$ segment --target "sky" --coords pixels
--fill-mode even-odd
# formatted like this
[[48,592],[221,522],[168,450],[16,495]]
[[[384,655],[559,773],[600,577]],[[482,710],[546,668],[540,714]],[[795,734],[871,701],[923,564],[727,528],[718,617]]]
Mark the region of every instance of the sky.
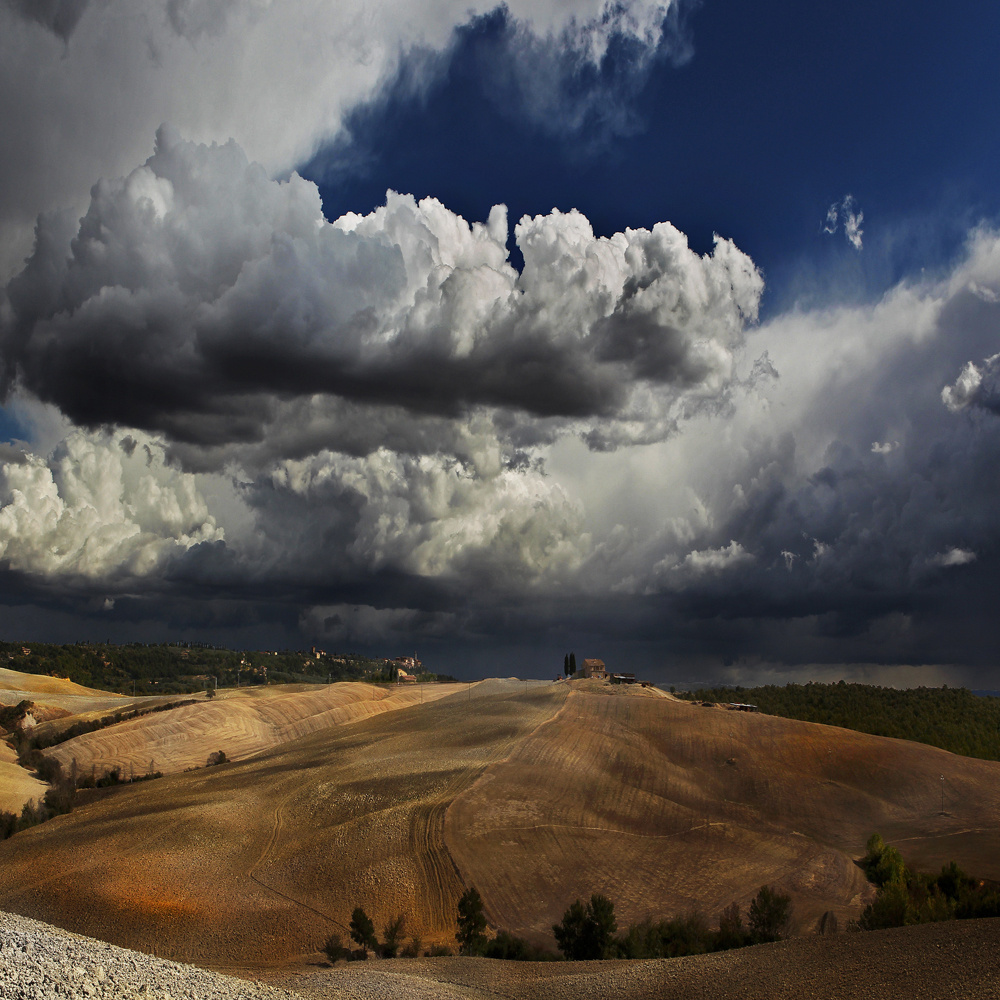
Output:
[[1000,12],[967,3],[738,3],[733,0],[512,0],[508,3],[221,0],[0,0],[0,362],[0,635],[19,640],[204,641],[233,646],[418,654],[428,667],[460,676],[553,676],[570,650],[666,684],[854,679],[996,689],[994,609],[1000,596],[1000,200],[996,73]]

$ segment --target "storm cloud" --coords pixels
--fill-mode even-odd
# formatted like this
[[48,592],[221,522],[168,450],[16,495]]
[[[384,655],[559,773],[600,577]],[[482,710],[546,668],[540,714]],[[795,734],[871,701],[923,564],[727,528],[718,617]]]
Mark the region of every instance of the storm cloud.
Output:
[[[21,275],[9,283],[2,338],[7,386],[20,384],[79,424],[132,426],[205,448],[262,441],[292,420],[300,427],[302,400],[327,427],[326,447],[357,451],[356,420],[341,421],[332,400],[380,409],[379,422],[411,424],[412,415],[458,418],[481,407],[511,411],[513,424],[536,418],[579,431],[600,448],[672,434],[678,419],[727,389],[746,321],[755,319],[763,281],[750,260],[728,240],[718,239],[712,256],[698,256],[669,222],[600,239],[576,211],[523,218],[513,231],[525,265],[519,274],[508,262],[506,209],[496,206],[485,224],[470,225],[436,201],[388,193],[386,205],[366,216],[348,215],[327,223],[314,185],[297,177],[274,182],[234,144],[198,146],[162,127],[153,156],[124,178],[96,184],[89,209],[73,233],[62,215],[39,219],[35,251]],[[355,448],[340,440],[342,423]],[[411,449],[419,449],[419,434],[409,434]]]
[[[325,218],[319,189],[294,169],[352,144],[344,123],[389,91],[429,86],[455,50],[482,56],[497,101],[543,145],[569,133],[599,139],[610,178],[633,122],[614,98],[639,92],[652,64],[687,58],[680,3],[511,3],[507,8],[416,0],[396,5],[164,1],[138,9],[114,3],[7,3],[0,4],[0,121],[18,139],[0,167],[0,358],[7,442],[0,444],[0,624],[15,632],[34,617],[125,638],[171,635],[255,644],[430,648],[443,669],[493,670],[558,665],[567,647],[670,677],[685,664],[927,664],[920,678],[987,672],[994,657],[1000,451],[1000,234],[984,224],[947,263],[866,298],[805,289],[803,301],[851,302],[761,315],[763,272],[726,234],[691,245],[661,207],[605,226],[599,210],[559,207],[510,219],[503,204],[465,218],[445,199],[378,192],[358,212]],[[885,254],[884,203],[845,176],[802,213],[804,227],[849,281]],[[831,205],[824,229],[847,237],[825,242],[814,222],[849,183],[871,212],[866,220],[850,195]],[[655,147],[683,153],[681,136]]]

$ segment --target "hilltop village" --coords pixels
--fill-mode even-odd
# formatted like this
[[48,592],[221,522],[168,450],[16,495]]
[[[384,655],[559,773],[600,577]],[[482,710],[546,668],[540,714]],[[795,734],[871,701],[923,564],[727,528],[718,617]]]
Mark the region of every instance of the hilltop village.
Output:
[[191,694],[201,691],[264,685],[299,683],[319,684],[340,681],[364,681],[372,683],[417,683],[452,682],[455,678],[428,670],[415,653],[393,657],[374,657],[348,652],[333,652],[313,647],[306,650],[234,650],[198,643],[122,644],[83,642],[61,645],[42,643],[0,642],[0,662],[12,670],[63,678],[82,685],[133,696],[142,695]]

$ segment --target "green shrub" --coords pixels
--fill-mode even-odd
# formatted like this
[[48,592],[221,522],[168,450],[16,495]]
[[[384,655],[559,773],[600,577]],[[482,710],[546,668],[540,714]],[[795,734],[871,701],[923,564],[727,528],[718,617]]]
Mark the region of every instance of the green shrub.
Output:
[[383,931],[383,943],[380,949],[380,953],[383,958],[393,959],[397,957],[405,926],[405,915],[401,914],[384,926]]
[[373,950],[377,947],[377,943],[373,923],[361,906],[354,908],[350,923],[350,936],[359,946],[363,958],[367,959],[369,947]]
[[423,944],[420,935],[414,932],[407,944],[402,950],[401,955],[405,958],[416,958],[420,956]]
[[715,950],[725,950],[742,947],[749,944],[750,939],[749,934],[743,923],[739,905],[734,900],[719,916],[719,928],[715,944]]

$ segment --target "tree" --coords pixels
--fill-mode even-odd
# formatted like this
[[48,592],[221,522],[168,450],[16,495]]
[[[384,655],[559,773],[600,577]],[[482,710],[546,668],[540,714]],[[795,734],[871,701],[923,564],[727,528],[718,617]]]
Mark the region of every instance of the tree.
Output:
[[569,655],[569,673],[572,677],[577,671],[577,667],[575,655],[575,652],[571,652]]
[[583,954],[583,942],[585,937],[586,911],[581,899],[576,899],[564,913],[561,923],[552,927],[553,934],[556,940],[557,946],[567,960],[575,960],[590,957]]
[[384,958],[396,958],[401,941],[404,935],[405,921],[405,914],[399,914],[394,920],[390,920],[383,928],[383,944],[380,952]]
[[592,960],[604,958],[611,944],[612,936],[617,929],[613,903],[608,897],[594,893],[586,906],[578,898],[564,913],[562,922],[552,928],[559,949],[568,960]]
[[564,675],[569,677],[570,671],[570,667],[569,654],[567,653],[564,658]]
[[780,940],[788,935],[791,913],[791,900],[789,896],[776,891],[773,886],[762,886],[750,905],[748,915],[749,930],[753,943],[760,943]]
[[456,940],[461,954],[470,955],[478,955],[484,951],[486,942],[485,930],[487,926],[482,899],[477,889],[473,885],[463,894],[458,903]]
[[362,951],[363,957],[367,959],[369,948],[375,949],[377,945],[373,923],[361,906],[354,908],[349,926],[351,938],[358,944]]

